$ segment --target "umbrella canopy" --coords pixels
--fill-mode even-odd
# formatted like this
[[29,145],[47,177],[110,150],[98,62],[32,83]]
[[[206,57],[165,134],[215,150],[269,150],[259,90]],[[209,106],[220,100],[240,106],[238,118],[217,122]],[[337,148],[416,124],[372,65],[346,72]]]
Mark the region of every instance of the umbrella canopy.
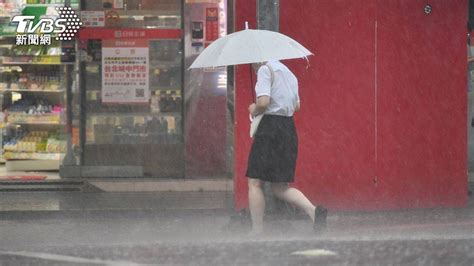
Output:
[[297,58],[304,58],[312,54],[311,52],[296,41],[289,37],[280,33],[266,30],[254,30],[246,29],[228,35],[217,40],[205,49],[196,59],[190,68],[204,68],[253,63],[264,62],[272,60],[279,60]]

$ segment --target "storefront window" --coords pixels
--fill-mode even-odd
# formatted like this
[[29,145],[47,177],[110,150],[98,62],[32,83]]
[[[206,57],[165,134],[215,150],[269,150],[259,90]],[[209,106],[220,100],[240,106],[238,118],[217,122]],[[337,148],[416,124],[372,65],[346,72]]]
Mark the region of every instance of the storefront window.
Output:
[[103,15],[105,16],[105,27],[111,27],[134,28],[161,29],[177,29],[181,28],[181,16],[182,4],[180,0],[129,0],[125,1],[99,0],[83,1],[82,10],[89,11],[94,11],[98,10],[103,11]]
[[[40,46],[14,47],[0,50],[3,57],[0,72],[0,87],[3,97],[4,144],[5,153],[12,161],[28,154],[28,159],[54,160],[55,167],[37,167],[31,170],[56,170],[60,168],[62,177],[155,177],[174,178],[229,177],[231,170],[232,109],[229,99],[227,68],[189,71],[190,63],[212,42],[227,34],[227,0],[123,0],[72,0],[71,7],[77,11],[83,25],[72,41],[54,41],[47,47]],[[53,15],[58,6],[65,6],[63,1],[49,0],[43,3],[26,4],[15,6],[17,11]],[[9,27],[1,27],[0,35],[7,32]],[[25,114],[17,115],[14,111],[21,110]]]
[[[211,69],[185,71],[185,118],[186,160],[186,176],[197,178],[202,177],[223,177],[230,176],[232,156],[230,141],[233,137],[233,124],[231,119],[233,111],[228,95],[228,77],[226,67]],[[187,0],[184,8],[185,62],[185,68],[188,68],[203,49],[219,38],[227,35],[227,1],[221,0],[195,1]]]
[[[181,0],[165,1],[84,1],[82,16],[92,24],[96,22],[101,26],[96,28],[101,34],[91,28],[85,30],[80,42],[80,48],[86,56],[81,65],[81,89],[85,93],[81,112],[84,116],[83,123],[83,165],[91,170],[89,175],[111,177],[110,172],[123,174],[128,177],[184,177],[183,103],[182,63],[183,59],[181,31]],[[97,9],[102,10],[103,14],[94,13]]]
[[[116,2],[88,1],[84,3],[82,15],[86,24],[103,24],[94,31],[89,28],[83,32],[79,46],[86,58],[81,64],[81,89],[84,98],[82,107],[83,125],[82,163],[98,176],[111,174],[119,172],[129,176],[196,178],[203,177],[223,177],[229,175],[229,123],[232,110],[228,109],[226,68],[193,72],[186,70],[197,55],[208,45],[227,32],[226,1],[185,1],[183,10],[181,1],[128,1],[124,3]],[[146,73],[138,72],[139,78],[135,84],[134,69],[146,69]],[[102,8],[103,15],[94,13]],[[181,15],[184,11],[184,22]],[[97,35],[97,30],[103,31]]]

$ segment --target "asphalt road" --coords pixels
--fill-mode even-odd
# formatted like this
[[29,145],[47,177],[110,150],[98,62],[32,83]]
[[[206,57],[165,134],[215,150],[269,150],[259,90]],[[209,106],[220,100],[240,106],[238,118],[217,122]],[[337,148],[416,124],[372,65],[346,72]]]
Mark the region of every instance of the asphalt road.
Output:
[[120,246],[102,246],[48,247],[40,248],[35,252],[18,251],[0,255],[2,265],[92,265],[154,265],[158,264],[175,265],[474,265],[474,242],[471,238],[459,240],[404,240],[370,241],[304,241],[294,240],[260,241],[224,242],[181,244],[159,244]]
[[158,264],[175,265],[474,265],[474,209],[441,209],[372,213],[331,213],[328,219],[328,229],[323,235],[313,235],[311,225],[303,215],[291,218],[272,216],[266,220],[266,234],[257,238],[247,238],[248,220],[240,215],[231,217],[229,213],[200,211],[192,212],[101,212],[40,214],[2,215],[0,221],[0,265],[154,265]]

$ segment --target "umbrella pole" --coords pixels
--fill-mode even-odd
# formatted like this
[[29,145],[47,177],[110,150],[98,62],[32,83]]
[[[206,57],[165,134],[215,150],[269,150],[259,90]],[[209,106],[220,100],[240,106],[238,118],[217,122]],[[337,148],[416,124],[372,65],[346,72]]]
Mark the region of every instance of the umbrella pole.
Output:
[[250,80],[251,86],[250,86],[252,97],[253,102],[256,102],[256,98],[255,91],[253,88],[253,79],[252,66],[253,65],[249,64],[250,76]]

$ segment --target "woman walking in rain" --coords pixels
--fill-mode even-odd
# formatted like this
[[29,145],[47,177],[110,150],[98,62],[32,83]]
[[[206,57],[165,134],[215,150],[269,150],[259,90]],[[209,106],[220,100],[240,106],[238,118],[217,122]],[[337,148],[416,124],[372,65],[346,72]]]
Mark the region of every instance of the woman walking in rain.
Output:
[[272,190],[276,197],[296,206],[302,210],[311,218],[315,232],[321,231],[326,225],[327,210],[321,206],[314,206],[300,190],[291,187],[287,184],[294,182],[298,145],[298,140],[293,117],[294,112],[300,110],[300,101],[298,91],[298,81],[294,74],[284,65],[278,61],[270,61],[266,63],[251,64],[257,73],[257,82],[255,87],[256,95],[256,103],[252,103],[248,108],[249,113],[254,117],[260,114],[264,114],[255,134],[248,162],[247,172],[249,192],[249,204],[252,221],[252,235],[257,235],[263,233],[263,219],[265,207],[265,201],[262,186],[263,181],[271,183]]

